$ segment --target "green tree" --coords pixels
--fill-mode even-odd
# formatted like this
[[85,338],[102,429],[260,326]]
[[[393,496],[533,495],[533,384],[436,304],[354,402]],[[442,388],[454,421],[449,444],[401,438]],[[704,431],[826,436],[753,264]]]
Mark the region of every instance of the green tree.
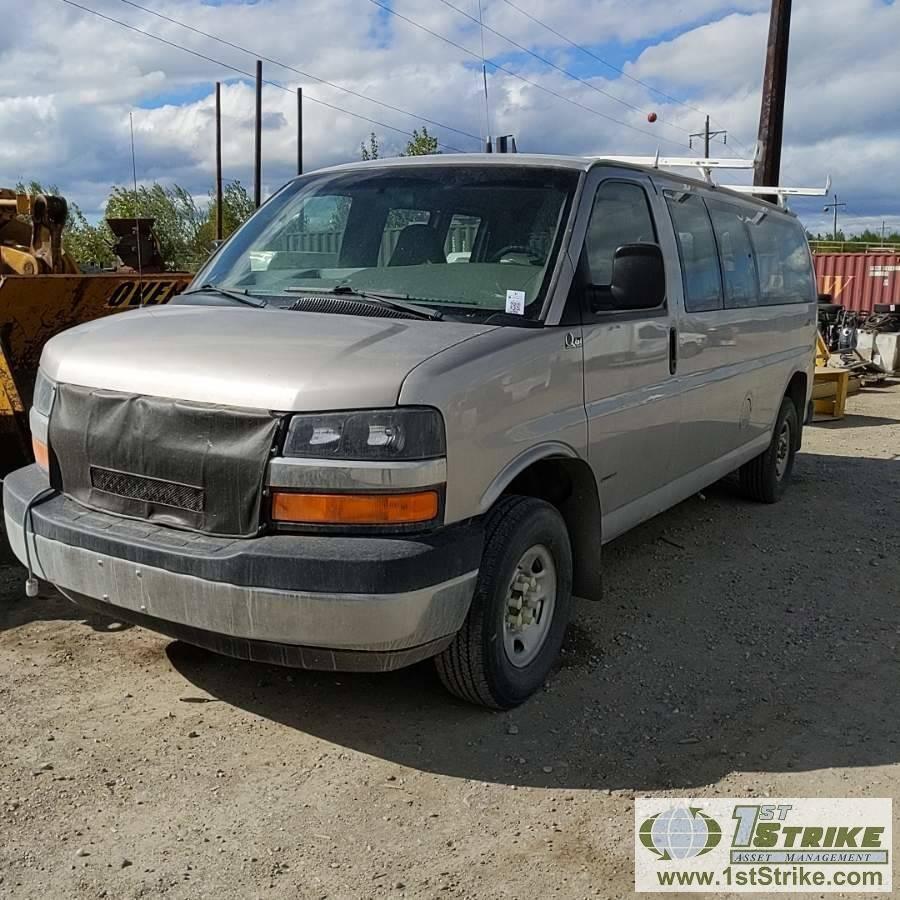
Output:
[[[107,202],[106,215],[111,218],[148,217],[155,219],[154,228],[167,269],[194,272],[207,258],[212,248],[215,235],[216,201],[212,193],[207,203],[199,205],[186,189],[178,185],[167,187],[154,183],[148,186],[139,186],[137,190],[119,186],[114,187]],[[254,211],[253,203],[246,190],[237,180],[225,185],[223,189],[223,231],[226,238],[243,223]]]
[[198,253],[200,230],[206,217],[187,190],[177,185],[165,187],[157,183],[147,186],[142,184],[136,190],[121,186],[114,186],[107,201],[106,218],[151,218],[155,219],[154,228],[166,266],[176,270],[193,271],[203,259]]
[[[212,191],[207,203],[199,205],[185,188],[178,185],[167,187],[154,183],[134,189],[122,186],[114,186],[106,202],[105,213],[108,218],[150,217],[155,220],[154,227],[166,266],[170,270],[195,271],[211,252],[215,235],[216,203]],[[63,246],[81,266],[112,267],[117,261],[114,251],[115,239],[105,221],[95,224],[89,222],[77,204],[68,202],[68,222],[63,233]],[[225,238],[235,231],[254,211],[253,202],[240,181],[231,181],[223,187],[223,230]],[[15,190],[31,195],[46,193],[60,195],[57,186],[33,181],[28,184],[19,183]]]
[[[851,243],[882,244],[882,231],[875,231],[871,229],[867,229],[856,235],[846,235],[843,230],[839,229],[836,238],[838,242]],[[835,238],[831,231],[824,233],[812,234],[807,232],[809,240],[832,242]],[[884,237],[884,244],[893,244],[900,243],[900,232],[895,231],[890,233],[886,231]]]
[[375,133],[371,131],[369,138],[368,147],[365,142],[361,142],[360,146],[361,158],[364,161],[379,159],[380,151],[379,144]]
[[[404,150],[399,155],[404,157],[436,154],[440,153],[438,138],[428,133],[427,127],[423,126],[421,130],[415,129]],[[381,154],[381,149],[376,134],[371,132],[367,143],[363,141],[360,145],[360,154],[363,161],[379,159]]]
[[436,154],[440,154],[438,139],[428,133],[427,127],[423,126],[421,133],[416,129],[414,129],[412,138],[408,141],[405,151],[399,155],[403,156],[418,156]]
[[[239,181],[233,181],[223,186],[223,238],[227,238],[251,216],[255,210],[253,201],[246,189]],[[198,251],[208,253],[215,239],[216,214],[217,210],[215,194],[212,190],[209,195],[209,201],[206,219],[200,227],[198,233]]]
[[[847,238],[848,242],[856,242],[874,244],[880,244],[882,241],[882,233],[871,229],[867,229],[859,234],[851,236]],[[900,235],[896,232],[890,232],[885,231],[884,238],[884,243],[895,243],[900,242]]]
[[[104,221],[95,225],[90,223],[76,203],[67,201],[68,217],[63,233],[63,247],[75,260],[81,266],[109,267],[115,264],[115,256],[112,249],[114,242],[114,237]],[[16,185],[16,191],[33,196],[40,194],[60,194],[59,189],[56,185],[44,185],[37,181],[33,180],[27,184],[20,182]]]

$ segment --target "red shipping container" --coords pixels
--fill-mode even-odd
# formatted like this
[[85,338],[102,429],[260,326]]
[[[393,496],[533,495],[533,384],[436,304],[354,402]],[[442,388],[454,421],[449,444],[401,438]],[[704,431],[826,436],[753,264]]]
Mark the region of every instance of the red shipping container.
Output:
[[851,310],[873,312],[875,304],[900,304],[900,253],[824,253],[813,255],[818,291],[833,296],[835,302]]

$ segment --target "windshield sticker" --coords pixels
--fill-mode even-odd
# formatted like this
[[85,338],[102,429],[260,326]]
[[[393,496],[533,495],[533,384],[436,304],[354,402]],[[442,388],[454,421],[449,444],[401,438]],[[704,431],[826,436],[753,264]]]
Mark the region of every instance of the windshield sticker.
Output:
[[520,316],[525,314],[525,292],[518,290],[506,290],[506,300],[505,309],[506,313]]

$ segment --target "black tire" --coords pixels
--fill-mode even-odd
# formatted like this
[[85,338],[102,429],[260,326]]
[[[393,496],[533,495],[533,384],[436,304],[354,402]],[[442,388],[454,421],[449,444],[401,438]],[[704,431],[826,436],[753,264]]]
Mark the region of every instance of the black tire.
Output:
[[[466,701],[496,709],[506,709],[519,705],[542,686],[558,658],[572,609],[572,553],[567,529],[558,511],[546,502],[528,497],[513,496],[501,500],[487,516],[485,545],[473,600],[465,622],[449,647],[435,658],[438,674],[449,691]],[[510,587],[520,561],[530,549],[539,546],[547,549],[555,567],[557,589],[550,622],[536,655],[526,666],[516,666],[510,660],[505,649],[504,628]]]
[[[789,481],[800,440],[800,421],[794,401],[786,397],[782,402],[773,432],[771,443],[764,452],[740,468],[739,475],[743,491],[752,499],[766,503],[774,503],[781,499]],[[782,455],[784,451],[783,440],[787,440],[786,457]]]

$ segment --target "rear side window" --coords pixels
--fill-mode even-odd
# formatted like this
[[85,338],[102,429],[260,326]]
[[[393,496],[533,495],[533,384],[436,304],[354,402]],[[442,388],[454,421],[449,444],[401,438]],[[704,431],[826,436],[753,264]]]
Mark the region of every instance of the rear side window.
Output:
[[714,201],[707,204],[718,244],[725,292],[725,308],[744,308],[759,305],[759,287],[752,245],[748,231],[747,219],[741,209]]
[[385,266],[390,261],[400,239],[401,234],[408,225],[430,225],[431,215],[430,210],[399,208],[391,208],[386,220],[379,250],[378,265]]
[[249,252],[250,271],[286,270],[337,266],[351,206],[351,198],[336,194],[326,194],[310,199],[302,210],[283,223],[282,227]]
[[600,186],[595,199],[585,243],[591,283],[603,286],[611,284],[613,259],[617,248],[630,243],[656,243],[657,239],[646,193],[639,185],[625,182],[606,181]]
[[813,302],[816,297],[815,286],[808,246],[803,229],[797,221],[777,215],[766,214],[748,225],[759,274],[760,302],[764,305],[772,305]]
[[444,252],[448,262],[469,262],[474,248],[481,221],[481,217],[459,214],[454,214],[451,218],[445,239]]
[[690,313],[722,309],[722,284],[716,242],[711,222],[705,205],[699,196],[688,194],[674,194],[667,192],[666,196],[675,229],[682,268],[686,311]]

